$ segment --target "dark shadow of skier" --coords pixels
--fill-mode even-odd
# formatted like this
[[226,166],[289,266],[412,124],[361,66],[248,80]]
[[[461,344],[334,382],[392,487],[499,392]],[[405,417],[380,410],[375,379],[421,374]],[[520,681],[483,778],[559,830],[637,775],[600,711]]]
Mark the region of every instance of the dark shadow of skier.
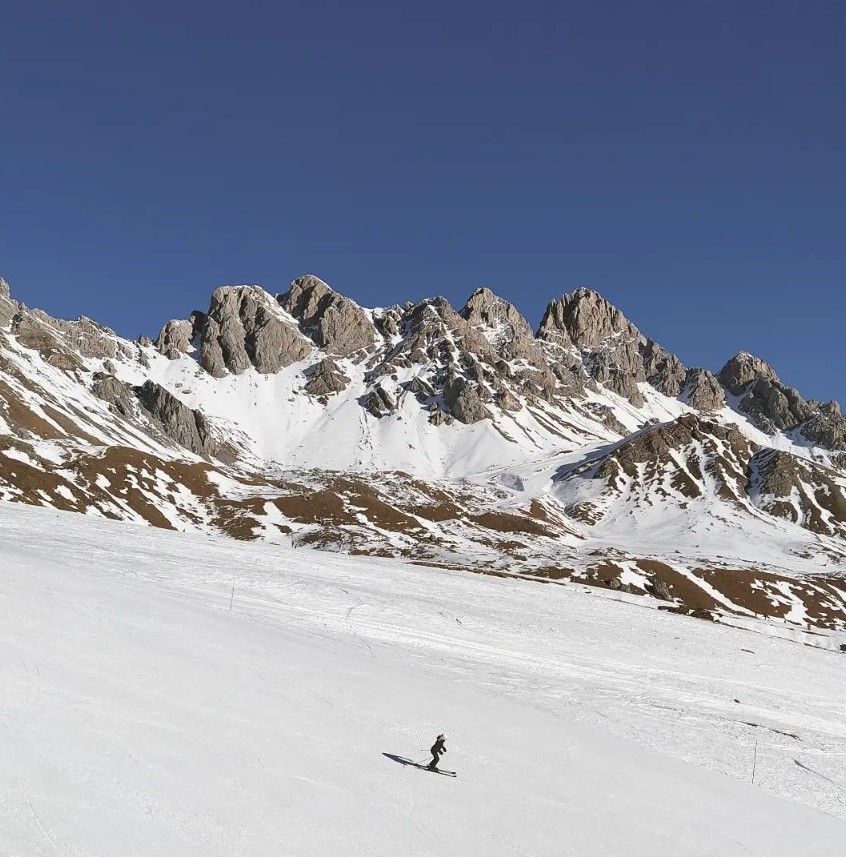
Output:
[[455,777],[456,773],[452,771],[445,771],[435,768],[431,768],[430,765],[424,762],[417,762],[395,754],[387,753],[381,754],[391,760],[407,767],[411,767],[447,776]]

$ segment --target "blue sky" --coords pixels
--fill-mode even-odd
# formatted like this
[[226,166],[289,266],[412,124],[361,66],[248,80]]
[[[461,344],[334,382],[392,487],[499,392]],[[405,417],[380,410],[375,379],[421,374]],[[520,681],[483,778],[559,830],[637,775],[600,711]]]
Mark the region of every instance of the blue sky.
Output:
[[130,336],[155,333],[165,319],[205,307],[216,284],[254,282],[279,292],[300,273],[313,272],[366,306],[443,294],[457,305],[478,285],[490,286],[537,324],[547,300],[584,284],[597,290],[686,363],[716,369],[741,347],[761,355],[808,397],[846,399],[843,342],[846,294],[846,6],[839,2],[521,2],[215,2],[45,2],[5,0],[0,59],[0,269],[20,300],[66,318],[87,314]]

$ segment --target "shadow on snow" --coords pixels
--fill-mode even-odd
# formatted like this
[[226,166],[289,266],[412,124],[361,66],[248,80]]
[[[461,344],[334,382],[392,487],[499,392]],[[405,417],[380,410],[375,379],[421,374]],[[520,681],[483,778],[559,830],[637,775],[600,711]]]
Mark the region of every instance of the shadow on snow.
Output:
[[455,777],[457,773],[450,771],[446,771],[438,769],[430,769],[427,764],[417,762],[394,754],[384,753],[382,755],[393,761],[398,763],[404,766],[413,767],[421,770],[430,771],[438,774]]

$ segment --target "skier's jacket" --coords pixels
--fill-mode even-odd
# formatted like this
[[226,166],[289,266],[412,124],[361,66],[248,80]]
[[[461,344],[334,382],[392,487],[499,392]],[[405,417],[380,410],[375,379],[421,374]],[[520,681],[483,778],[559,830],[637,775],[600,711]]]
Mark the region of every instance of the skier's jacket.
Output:
[[431,752],[433,756],[438,756],[446,752],[445,744],[445,740],[444,736],[438,736],[438,737],[435,743],[431,748]]

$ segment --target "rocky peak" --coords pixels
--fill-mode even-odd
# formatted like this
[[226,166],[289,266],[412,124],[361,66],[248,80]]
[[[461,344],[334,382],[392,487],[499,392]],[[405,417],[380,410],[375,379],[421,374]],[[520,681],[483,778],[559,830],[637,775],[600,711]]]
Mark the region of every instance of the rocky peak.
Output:
[[399,327],[403,338],[389,353],[378,374],[383,374],[393,366],[421,365],[428,364],[438,367],[454,366],[468,368],[478,361],[493,364],[499,360],[496,353],[484,335],[456,312],[444,297],[434,297],[414,305],[403,314]]
[[510,329],[514,335],[532,335],[531,328],[526,320],[511,303],[497,296],[489,288],[479,288],[473,292],[459,314],[472,326],[482,328],[495,328],[504,326]]
[[375,340],[375,330],[367,314],[358,304],[334,291],[324,282],[313,275],[306,275],[293,281],[288,292],[277,297],[279,304],[298,321],[301,330],[320,347],[338,356],[347,356],[373,345]]
[[768,363],[746,351],[740,351],[724,365],[716,377],[732,395],[741,395],[751,382],[759,378],[763,378],[773,382],[780,383],[778,376]]
[[[595,292],[583,287],[548,304],[537,335],[539,340],[562,349],[565,355],[577,351],[589,375],[595,380],[639,407],[644,403],[638,384],[647,380],[641,346],[646,341],[623,314]],[[553,369],[557,368],[557,362],[553,362]]]
[[480,288],[473,293],[459,314],[472,327],[482,334],[504,360],[524,360],[537,368],[549,369],[541,347],[534,337],[531,327],[525,319],[512,304],[497,296],[487,288]]
[[[586,288],[581,288],[548,305],[537,334],[540,340],[569,351],[577,349],[588,372],[594,379],[639,407],[644,401],[638,383],[647,382],[664,395],[674,397],[681,396],[690,381],[705,381],[702,375],[688,379],[688,371],[678,358],[653,340],[647,338],[615,307],[596,292]],[[711,411],[718,396],[704,393],[692,400],[706,402]]]
[[684,388],[681,395],[682,399],[691,407],[703,413],[711,413],[722,409],[725,405],[725,398],[723,389],[716,378],[710,371],[699,368],[692,368],[687,370]]
[[177,359],[190,350],[194,333],[194,326],[191,321],[174,319],[167,322],[161,330],[153,345],[162,355],[171,360]]
[[768,363],[745,351],[741,351],[726,364],[718,375],[718,379],[731,394],[740,398],[737,408],[747,415],[756,427],[769,434],[779,431],[795,431],[812,444],[835,450],[846,449],[846,422],[836,401],[822,405],[817,402],[805,400],[796,389],[783,384],[776,373]]
[[[213,294],[208,314],[194,313],[194,325],[200,329],[200,364],[214,377],[220,377],[227,371],[239,375],[252,365],[260,373],[273,373],[307,356],[311,350],[311,345],[299,332],[295,326],[284,318],[274,299],[259,286],[226,286],[216,289]],[[176,331],[181,346],[189,333],[188,326],[183,326]]]
[[538,331],[538,338],[568,346],[572,345],[579,349],[593,348],[613,337],[636,339],[642,337],[637,328],[627,320],[623,313],[595,291],[585,288],[580,288],[548,304]]

